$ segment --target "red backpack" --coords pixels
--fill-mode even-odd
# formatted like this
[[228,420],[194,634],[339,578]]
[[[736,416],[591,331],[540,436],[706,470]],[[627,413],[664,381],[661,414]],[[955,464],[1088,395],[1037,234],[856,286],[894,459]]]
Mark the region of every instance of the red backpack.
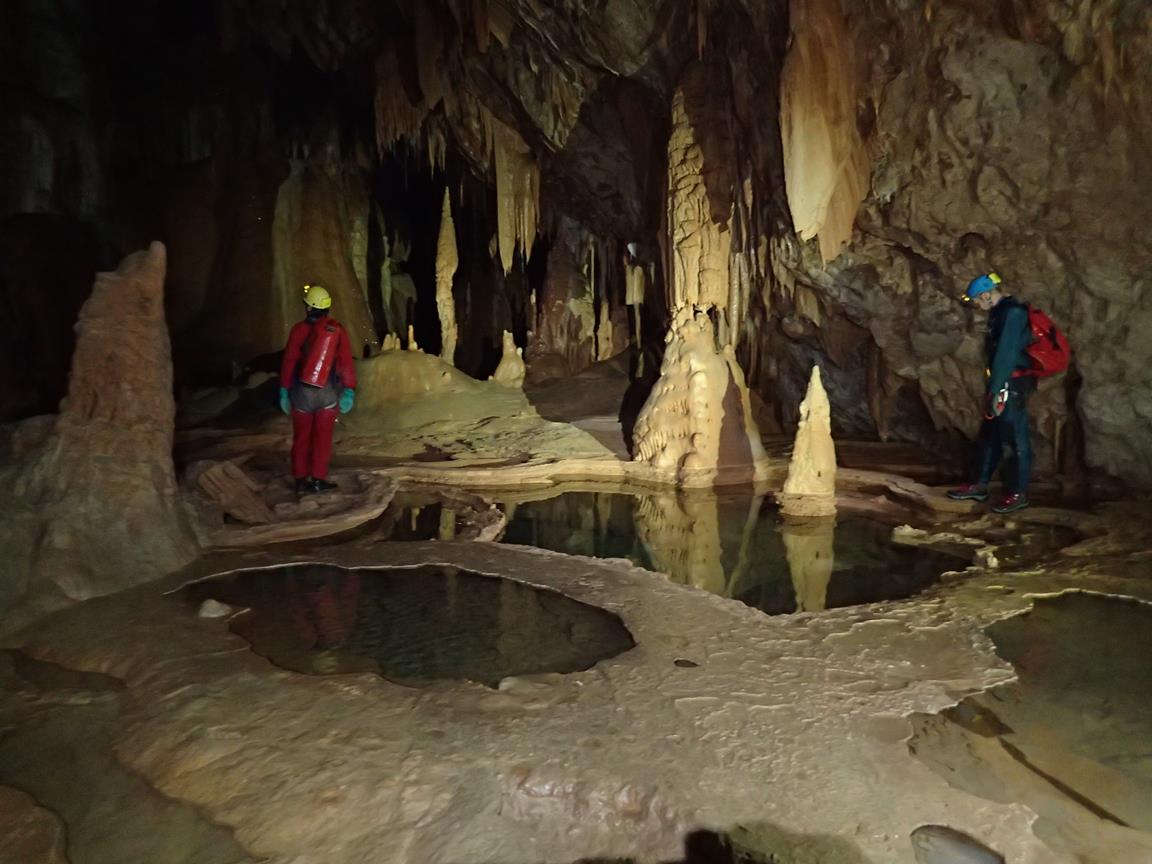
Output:
[[1070,348],[1067,338],[1044,312],[1031,304],[1027,304],[1032,342],[1025,350],[1033,366],[1027,370],[1018,370],[1013,377],[1030,376],[1038,378],[1051,376],[1066,371],[1070,360]]

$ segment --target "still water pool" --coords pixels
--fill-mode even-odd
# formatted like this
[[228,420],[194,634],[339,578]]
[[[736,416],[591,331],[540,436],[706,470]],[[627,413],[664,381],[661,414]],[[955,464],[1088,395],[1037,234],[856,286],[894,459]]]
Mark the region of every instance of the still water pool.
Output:
[[195,604],[210,599],[251,610],[233,619],[231,628],[250,642],[254,650],[283,668],[306,674],[333,674],[370,671],[396,681],[422,682],[431,679],[468,679],[494,688],[504,677],[548,672],[565,673],[586,669],[635,645],[630,634],[616,615],[557,593],[502,579],[442,566],[351,570],[325,565],[304,565],[242,572],[193,584],[184,590]]
[[889,525],[851,515],[829,520],[787,520],[761,496],[688,493],[621,494],[594,492],[567,492],[548,499],[505,505],[508,521],[504,541],[575,554],[606,558],[625,558],[641,566],[665,573],[673,580],[741,601],[770,614],[812,611],[910,597],[936,583],[942,572],[964,568],[967,562],[954,556],[893,544]]

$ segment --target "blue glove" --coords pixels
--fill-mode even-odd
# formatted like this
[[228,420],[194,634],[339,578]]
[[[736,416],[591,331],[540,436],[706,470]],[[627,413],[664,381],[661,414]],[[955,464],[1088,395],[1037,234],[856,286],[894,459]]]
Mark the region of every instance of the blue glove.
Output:
[[354,389],[346,388],[342,392],[338,402],[340,414],[346,414],[353,408],[355,393]]
[[281,387],[279,390],[279,406],[281,411],[286,415],[290,415],[291,409],[291,405],[289,397],[289,392],[287,388]]

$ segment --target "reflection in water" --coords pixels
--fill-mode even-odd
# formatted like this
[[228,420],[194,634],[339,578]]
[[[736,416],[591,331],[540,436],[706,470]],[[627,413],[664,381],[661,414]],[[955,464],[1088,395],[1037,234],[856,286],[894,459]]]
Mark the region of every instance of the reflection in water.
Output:
[[503,677],[548,672],[571,672],[587,668],[634,646],[630,634],[615,615],[551,591],[446,567],[384,570],[346,570],[330,566],[308,565],[240,573],[191,585],[186,591],[197,604],[208,597],[252,611],[233,619],[233,630],[250,641],[255,651],[283,667],[309,675],[372,671],[396,680],[467,679],[495,687]]
[[940,573],[959,566],[958,560],[938,553],[891,544],[889,526],[857,518],[779,521],[778,513],[760,495],[703,490],[634,495],[593,492],[572,492],[510,508],[505,541],[583,555],[627,558],[640,565],[666,574],[673,580],[741,601],[771,614],[811,611],[911,596],[936,581]]
[[785,516],[779,527],[785,548],[788,565],[795,592],[798,611],[821,611],[827,608],[827,595],[835,561],[834,543],[835,517],[806,518]]

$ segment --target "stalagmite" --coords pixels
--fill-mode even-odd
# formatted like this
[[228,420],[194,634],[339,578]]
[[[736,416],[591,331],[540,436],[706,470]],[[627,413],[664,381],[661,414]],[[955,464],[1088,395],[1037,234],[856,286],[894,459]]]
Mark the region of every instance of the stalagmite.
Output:
[[4,477],[9,507],[0,524],[0,609],[17,610],[21,601],[41,610],[117,591],[178,570],[198,552],[180,500],[172,454],[175,410],[170,342],[165,319],[163,293],[168,253],[162,243],[155,242],[146,250],[127,256],[116,271],[97,274],[92,294],[79,313],[68,389],[51,433],[39,449],[23,457],[17,469]]
[[395,334],[390,333],[385,335],[381,347],[381,352],[401,350],[402,346],[399,336]]
[[634,430],[633,459],[671,473],[680,485],[709,485],[722,480],[746,479],[764,464],[765,456],[752,414],[745,378],[730,346],[718,349],[713,325],[706,311],[679,310],[668,334],[660,377],[640,413]]
[[803,518],[785,517],[780,528],[796,599],[797,611],[808,612],[823,611],[827,604],[827,593],[835,563],[834,544],[835,519],[827,517]]
[[421,351],[416,341],[414,334],[414,328],[412,324],[408,324],[408,340],[407,350],[412,351]]
[[792,0],[790,8],[792,40],[781,75],[781,128],[787,197],[796,233],[804,240],[818,236],[823,261],[831,261],[851,238],[856,213],[870,186],[871,162],[856,123],[855,49],[845,27],[838,0]]
[[441,222],[437,248],[436,267],[436,299],[441,328],[442,349],[440,356],[446,363],[454,364],[454,360],[458,334],[455,312],[455,305],[452,288],[454,276],[458,266],[458,258],[455,229],[451,211],[449,192],[445,189],[443,201]]
[[784,513],[796,516],[827,516],[835,514],[836,455],[830,427],[830,407],[818,367],[814,365],[806,396],[800,407],[800,419],[787,478],[779,500]]
[[704,154],[697,140],[687,106],[685,89],[678,88],[673,98],[672,111],[673,127],[668,146],[669,174],[668,183],[667,222],[670,234],[671,276],[669,306],[674,309],[686,306],[727,308],[729,284],[730,232],[712,220],[708,189],[704,177]]
[[[701,65],[692,67],[672,99],[672,130],[668,144],[669,174],[667,210],[668,302],[673,314],[659,379],[640,413],[633,434],[633,457],[673,476],[679,485],[708,485],[757,477],[766,462],[742,369],[737,362],[726,319],[730,301],[731,203],[727,207],[728,224],[718,223],[708,183],[725,184],[723,166],[709,172],[698,124],[709,114],[715,69]],[[725,151],[723,136],[713,136],[712,158],[723,164]],[[721,349],[709,310],[715,309],[725,338]],[[732,189],[718,185],[716,197],[731,196]]]
[[503,353],[501,361],[490,379],[506,386],[517,388],[523,387],[526,369],[522,356],[522,348],[516,347],[512,332],[503,331]]

